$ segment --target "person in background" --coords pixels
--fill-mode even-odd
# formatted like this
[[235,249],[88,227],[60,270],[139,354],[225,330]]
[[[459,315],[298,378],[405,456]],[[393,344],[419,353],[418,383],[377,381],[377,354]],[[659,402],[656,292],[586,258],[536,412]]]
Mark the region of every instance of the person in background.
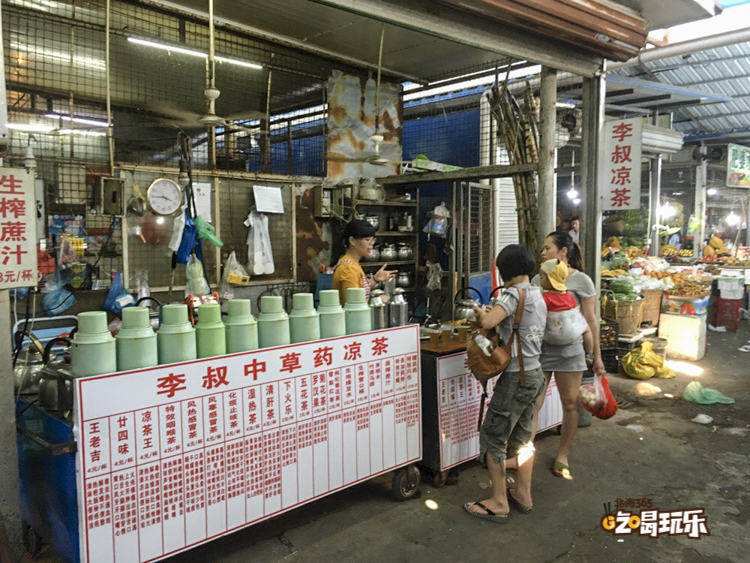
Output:
[[333,251],[343,252],[336,264],[333,277],[332,288],[339,291],[341,304],[344,305],[346,301],[346,290],[351,287],[365,289],[366,299],[369,299],[369,293],[375,282],[387,282],[397,272],[393,270],[386,270],[386,263],[373,275],[366,275],[360,264],[360,259],[371,251],[375,243],[375,237],[376,231],[373,225],[364,220],[355,219],[349,222],[344,229],[338,247]]
[[680,250],[682,245],[682,239],[679,230],[675,232],[674,232],[669,239],[668,244],[674,246],[676,250]]
[[580,234],[580,221],[578,216],[573,216],[570,221],[571,229],[569,232],[569,234],[575,244],[580,244],[579,240]]
[[[529,279],[537,264],[532,252],[525,246],[513,244],[504,248],[497,257],[496,264],[506,289],[496,306],[488,310],[477,307],[474,311],[477,322],[485,329],[496,329],[505,343],[510,338],[515,315],[520,302],[520,292],[525,292],[525,301],[518,333],[524,365],[523,386],[515,342],[510,364],[497,380],[480,432],[480,460],[486,460],[492,486],[492,495],[489,499],[464,504],[464,508],[471,516],[497,523],[507,523],[510,504],[524,514],[532,510],[531,483],[534,453],[532,421],[535,404],[545,385],[540,360],[547,310],[539,288],[531,285]],[[506,489],[504,463],[507,454],[519,460],[518,486],[513,492]]]

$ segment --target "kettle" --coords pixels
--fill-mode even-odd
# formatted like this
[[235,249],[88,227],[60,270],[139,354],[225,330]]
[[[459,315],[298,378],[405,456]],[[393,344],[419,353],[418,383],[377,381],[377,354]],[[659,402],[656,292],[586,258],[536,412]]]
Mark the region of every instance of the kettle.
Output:
[[151,326],[153,330],[157,331],[160,327],[161,321],[161,311],[162,303],[157,299],[151,296],[144,296],[139,299],[135,302],[135,306],[141,306],[146,307],[146,305],[140,305],[147,301],[151,301],[156,305],[156,309],[149,308],[149,321]]
[[43,347],[41,343],[33,334],[27,330],[22,333],[17,333],[17,338],[22,338],[24,334],[31,340],[27,351],[21,351],[18,357],[14,370],[14,390],[16,394],[36,394],[38,391],[41,372],[44,366],[43,361]]
[[[41,379],[39,385],[39,403],[45,410],[59,413],[63,419],[65,413],[73,409],[73,375],[70,360],[70,346],[71,342],[68,338],[58,337],[49,341],[45,347],[43,357],[44,367],[41,373]],[[59,343],[67,344],[61,359],[52,358],[52,348]]]
[[408,288],[412,286],[412,274],[408,271],[402,270],[397,273],[396,279],[396,286],[403,288]]
[[375,262],[379,261],[380,257],[380,251],[378,246],[373,246],[368,253],[362,257],[362,261],[367,262]]
[[398,244],[397,257],[399,261],[407,261],[413,259],[413,252],[411,247],[408,243],[400,242]]
[[380,260],[384,262],[391,262],[396,260],[398,255],[395,245],[391,243],[387,243],[382,246],[380,252]]
[[[480,306],[482,297],[480,292],[473,287],[467,286],[458,291],[455,297],[456,298],[454,306],[454,320],[458,321],[464,319],[471,321],[475,320],[473,311],[474,307]],[[479,297],[480,301],[477,301],[470,298],[458,298],[463,294],[469,290],[474,291]]]
[[376,289],[370,293],[369,305],[370,305],[372,317],[372,330],[378,330],[390,327],[389,326],[388,311],[389,309],[388,304],[383,300],[384,293],[382,290]]
[[[504,289],[504,286],[498,286],[491,291],[489,295],[489,303],[491,307],[493,307],[497,305],[501,298],[503,289]],[[495,297],[492,296],[499,290],[500,290],[500,293]]]
[[393,327],[405,326],[409,322],[408,303],[405,298],[404,290],[401,288],[396,288],[389,304],[390,312],[390,326]]

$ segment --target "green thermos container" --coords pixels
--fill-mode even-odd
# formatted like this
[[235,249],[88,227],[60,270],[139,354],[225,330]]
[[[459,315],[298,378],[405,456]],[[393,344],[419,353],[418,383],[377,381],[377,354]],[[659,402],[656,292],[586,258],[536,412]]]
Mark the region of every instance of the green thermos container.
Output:
[[226,330],[224,324],[221,319],[221,312],[219,303],[203,303],[198,308],[198,319],[196,325],[197,352],[198,358],[204,358],[218,356],[226,354]]
[[314,306],[314,297],[312,293],[298,293],[293,295],[293,308],[289,316],[291,341],[293,343],[298,343],[319,340],[321,336],[319,315]]
[[228,302],[228,316],[225,322],[226,332],[226,349],[227,353],[234,353],[254,350],[258,349],[258,330],[257,323],[251,313],[251,307],[250,300],[246,299],[235,299]]
[[258,318],[258,325],[259,347],[264,348],[291,344],[291,338],[289,322],[289,318],[283,307],[283,301],[281,296],[262,296],[260,306],[260,314]]
[[346,335],[345,313],[343,308],[340,304],[340,295],[338,290],[332,289],[328,290],[321,290],[319,293],[319,305],[318,309],[320,324],[320,334],[321,338],[329,338],[338,337]]
[[71,344],[71,370],[75,376],[87,376],[117,372],[117,361],[115,340],[108,329],[107,316],[104,311],[83,312],[78,315],[78,330]]
[[123,371],[154,366],[158,364],[158,355],[157,336],[150,324],[149,309],[142,307],[128,307],[122,310],[122,326],[116,338],[117,363],[118,371]]
[[162,307],[162,322],[157,335],[159,365],[193,360],[197,359],[196,332],[189,320],[187,305],[183,304],[169,304]]
[[371,331],[372,329],[372,320],[370,307],[366,301],[365,288],[347,288],[346,293],[346,302],[344,308],[345,313],[346,331],[348,335]]

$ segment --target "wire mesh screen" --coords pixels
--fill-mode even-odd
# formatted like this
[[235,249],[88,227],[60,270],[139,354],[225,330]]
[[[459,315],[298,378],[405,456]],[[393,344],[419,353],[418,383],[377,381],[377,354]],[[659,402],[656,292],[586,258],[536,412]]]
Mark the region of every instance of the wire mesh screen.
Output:
[[492,192],[489,186],[481,186],[471,183],[468,188],[469,192],[468,203],[468,242],[469,274],[488,272],[492,270],[493,229],[492,220]]

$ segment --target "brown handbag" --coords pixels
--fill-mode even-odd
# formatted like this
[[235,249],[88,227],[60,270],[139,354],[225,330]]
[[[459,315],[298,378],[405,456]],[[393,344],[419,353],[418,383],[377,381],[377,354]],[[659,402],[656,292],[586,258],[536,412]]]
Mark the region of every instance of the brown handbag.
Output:
[[[519,333],[519,328],[523,315],[526,294],[525,290],[519,288],[519,303],[514,317],[511,334],[507,343],[503,346],[497,345],[497,335],[493,338],[488,331],[481,329],[475,330],[467,344],[467,366],[482,386],[482,394],[480,408],[478,428],[481,429],[485,403],[488,396],[487,391],[487,382],[492,378],[502,373],[510,363],[512,358],[512,347],[515,341],[517,348],[517,357],[519,361],[521,386],[525,386],[525,374],[524,370],[521,337]],[[488,357],[475,340],[477,335],[485,336],[490,341],[495,340],[491,353]]]

